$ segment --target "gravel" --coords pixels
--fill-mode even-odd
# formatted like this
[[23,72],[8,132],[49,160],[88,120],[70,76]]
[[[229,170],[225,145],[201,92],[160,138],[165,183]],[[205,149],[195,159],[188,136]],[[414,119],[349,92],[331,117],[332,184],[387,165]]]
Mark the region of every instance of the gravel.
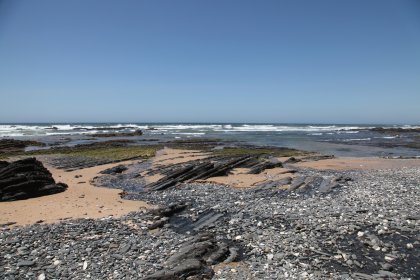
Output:
[[344,176],[353,178],[326,194],[315,188],[305,192],[291,192],[275,189],[267,189],[256,191],[252,189],[237,189],[211,184],[186,184],[160,192],[130,194],[125,198],[143,200],[163,206],[173,203],[188,202],[187,209],[170,218],[164,226],[150,231],[149,227],[156,219],[151,211],[134,212],[118,219],[110,218],[96,220],[86,219],[67,221],[56,224],[46,225],[37,224],[25,227],[3,228],[0,232],[0,279],[141,279],[165,268],[165,261],[178,252],[184,243],[197,234],[189,225],[210,211],[223,214],[213,223],[199,229],[200,233],[208,233],[240,250],[235,265],[219,264],[213,279],[383,279],[392,278],[419,279],[420,205],[419,193],[420,177],[420,167],[394,170],[341,172],[300,170],[299,175],[329,178]]

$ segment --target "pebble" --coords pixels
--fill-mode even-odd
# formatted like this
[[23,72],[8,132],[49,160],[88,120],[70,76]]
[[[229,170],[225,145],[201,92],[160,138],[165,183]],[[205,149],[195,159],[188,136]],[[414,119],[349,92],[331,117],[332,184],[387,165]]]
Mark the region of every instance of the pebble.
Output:
[[19,261],[17,264],[18,267],[31,266],[32,266],[36,263],[34,261],[26,260],[21,260],[23,261]]
[[[199,230],[238,247],[240,254],[239,265],[233,268],[228,265],[217,273],[217,279],[339,279],[343,275],[346,279],[403,278],[420,279],[419,272],[409,268],[419,261],[414,249],[416,237],[420,229],[418,220],[409,219],[408,216],[419,217],[419,212],[412,198],[417,195],[420,178],[420,168],[407,168],[398,170],[337,172],[331,171],[299,170],[300,175],[333,178],[340,175],[353,178],[352,182],[327,194],[320,194],[316,192],[298,192],[290,193],[275,189],[256,192],[251,188],[243,189],[234,189],[214,184],[186,184],[160,192],[127,194],[126,198],[143,200],[155,205],[163,205],[188,200],[193,205],[176,218],[184,221],[204,215],[210,210],[226,214],[212,225]],[[27,278],[52,279],[142,279],[164,268],[168,258],[179,252],[182,244],[198,233],[193,231],[182,232],[173,226],[171,218],[165,227],[152,232],[147,229],[146,221],[153,221],[154,214],[146,210],[131,213],[120,218],[67,220],[57,224],[39,224],[0,231],[0,279],[23,279]],[[22,262],[31,262],[26,266],[22,266]],[[136,187],[132,181],[130,188]],[[119,184],[116,178],[113,183]]]

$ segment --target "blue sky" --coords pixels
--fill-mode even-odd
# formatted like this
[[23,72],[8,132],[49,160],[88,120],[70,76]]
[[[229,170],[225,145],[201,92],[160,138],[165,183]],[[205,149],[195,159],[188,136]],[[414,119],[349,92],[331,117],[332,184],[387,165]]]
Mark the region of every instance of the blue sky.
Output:
[[420,2],[415,0],[290,1],[198,0],[109,1],[0,0],[0,122],[99,122],[103,121],[128,122],[304,122],[322,123],[420,123]]

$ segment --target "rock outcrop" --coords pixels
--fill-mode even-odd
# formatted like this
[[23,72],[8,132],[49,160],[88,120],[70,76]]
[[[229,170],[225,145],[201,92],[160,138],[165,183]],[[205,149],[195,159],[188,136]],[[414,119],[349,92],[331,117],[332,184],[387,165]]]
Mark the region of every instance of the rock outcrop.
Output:
[[6,153],[11,153],[20,152],[24,150],[27,146],[45,146],[45,144],[40,142],[27,140],[29,141],[18,140],[12,139],[0,139],[0,155]]
[[138,136],[142,136],[143,134],[142,130],[137,130],[133,132],[120,132],[104,133],[100,133],[92,134],[93,137],[125,137]]
[[0,161],[0,201],[8,201],[24,199],[58,193],[66,190],[68,186],[62,183],[55,183],[51,173],[44,167],[42,163],[34,158],[25,159],[12,162]]

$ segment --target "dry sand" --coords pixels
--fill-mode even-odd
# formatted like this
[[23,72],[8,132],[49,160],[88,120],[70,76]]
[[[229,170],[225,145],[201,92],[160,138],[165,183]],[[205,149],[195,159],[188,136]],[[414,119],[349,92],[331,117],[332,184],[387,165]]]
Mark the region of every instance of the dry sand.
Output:
[[300,162],[293,165],[298,167],[318,169],[325,170],[352,170],[391,169],[396,169],[406,167],[411,167],[420,166],[420,159],[395,159],[375,158],[365,157],[367,158],[341,157],[342,158],[337,158],[321,160],[317,161],[305,162]]
[[208,153],[207,153],[195,150],[174,149],[165,147],[164,149],[158,151],[153,159],[153,163],[155,166],[159,165],[163,165],[176,164],[186,162],[193,160],[203,159],[206,158],[212,154]]
[[[42,220],[45,223],[53,223],[64,219],[91,218],[99,218],[111,216],[118,217],[133,211],[137,211],[143,208],[152,207],[145,202],[139,201],[122,200],[119,195],[122,190],[96,187],[90,184],[90,180],[97,176],[100,171],[121,164],[127,164],[133,162],[131,161],[117,163],[103,165],[67,172],[45,165],[51,172],[56,181],[66,183],[69,187],[65,192],[41,197],[9,202],[0,202],[0,224],[14,222],[18,225],[32,224]],[[81,178],[75,178],[76,175],[81,175]]]

